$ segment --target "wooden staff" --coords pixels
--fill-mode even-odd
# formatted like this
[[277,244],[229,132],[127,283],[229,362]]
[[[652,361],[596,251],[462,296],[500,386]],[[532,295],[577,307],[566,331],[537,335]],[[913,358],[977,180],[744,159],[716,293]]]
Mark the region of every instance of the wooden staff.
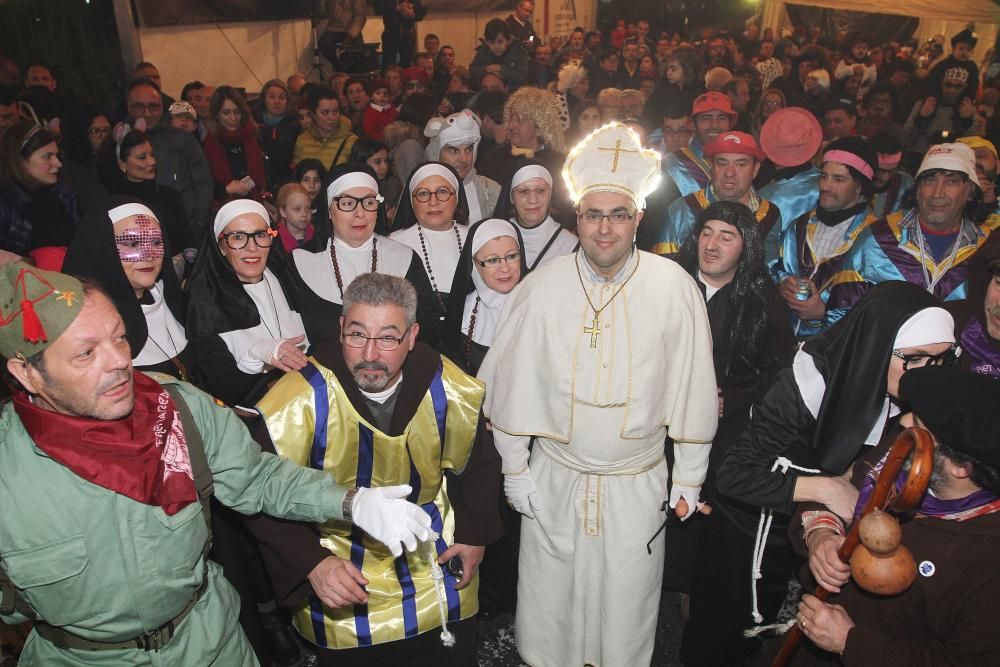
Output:
[[[930,481],[933,465],[934,442],[930,433],[920,427],[911,427],[904,430],[894,442],[882,468],[877,477],[875,486],[863,509],[861,516],[886,507],[890,494],[894,489],[896,480],[909,454],[913,451],[913,460],[902,489],[892,500],[891,509],[901,512],[914,507],[923,496]],[[772,667],[785,667],[794,655],[802,636],[801,627],[797,623],[788,630],[780,652],[772,663]],[[859,543],[859,517],[852,525],[838,551],[839,558],[845,563],[849,563],[851,555]],[[830,592],[820,585],[813,594],[821,601],[825,601]]]

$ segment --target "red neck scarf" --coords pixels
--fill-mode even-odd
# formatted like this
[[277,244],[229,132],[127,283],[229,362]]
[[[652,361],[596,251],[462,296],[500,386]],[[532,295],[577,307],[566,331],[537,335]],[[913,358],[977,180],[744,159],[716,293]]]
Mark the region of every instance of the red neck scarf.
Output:
[[245,124],[232,133],[220,127],[217,128],[218,137],[207,133],[203,143],[203,148],[215,182],[225,186],[235,179],[226,154],[226,147],[222,144],[243,144],[246,172],[255,182],[255,190],[267,190],[267,179],[264,166],[263,154],[257,141],[254,127],[249,124]]
[[13,392],[14,408],[26,430],[37,446],[51,458],[87,481],[145,504],[160,506],[167,515],[173,515],[197,499],[187,445],[178,412],[168,393],[156,381],[134,371],[135,408],[129,416],[121,420],[107,421],[65,415],[35,406],[24,392]]

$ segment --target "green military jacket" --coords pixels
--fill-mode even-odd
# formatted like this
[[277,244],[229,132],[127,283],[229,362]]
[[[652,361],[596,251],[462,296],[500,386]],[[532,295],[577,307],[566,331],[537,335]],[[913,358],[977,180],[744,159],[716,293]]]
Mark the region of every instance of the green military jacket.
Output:
[[[109,642],[124,641],[154,630],[179,614],[199,587],[204,573],[203,549],[209,536],[199,501],[169,517],[160,507],[143,504],[86,481],[44,454],[26,433],[10,402],[0,409],[0,504],[4,517],[0,524],[0,563],[23,596],[46,622],[88,639]],[[162,383],[175,382],[199,429],[214,482],[215,496],[220,502],[248,515],[258,512],[312,522],[341,519],[345,488],[337,486],[329,475],[262,452],[237,416],[194,387],[164,376],[154,376]],[[170,642],[156,653],[136,649],[96,651],[61,650],[32,631],[25,645],[19,665],[218,665],[233,666],[258,664],[238,624],[239,599],[217,565],[209,562],[207,589]],[[25,619],[16,613],[0,619],[11,624]]]

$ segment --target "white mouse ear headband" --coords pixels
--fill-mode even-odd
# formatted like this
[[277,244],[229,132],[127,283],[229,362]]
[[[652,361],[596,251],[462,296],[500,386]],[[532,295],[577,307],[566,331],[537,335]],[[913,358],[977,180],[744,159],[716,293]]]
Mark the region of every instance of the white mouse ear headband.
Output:
[[60,120],[58,117],[50,119],[44,122],[40,121],[39,117],[30,103],[21,100],[18,104],[21,116],[26,119],[29,118],[34,121],[34,125],[26,134],[19,147],[19,152],[22,151],[32,137],[43,129],[57,133],[60,133]]
[[134,130],[145,132],[147,125],[144,118],[137,119],[133,127],[128,124],[120,122],[113,128],[112,137],[115,143],[115,147],[116,158],[121,162],[121,146],[126,136]]

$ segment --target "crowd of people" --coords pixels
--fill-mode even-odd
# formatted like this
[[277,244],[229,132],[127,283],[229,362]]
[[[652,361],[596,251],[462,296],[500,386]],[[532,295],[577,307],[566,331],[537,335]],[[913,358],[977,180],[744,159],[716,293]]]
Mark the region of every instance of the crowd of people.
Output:
[[[477,619],[512,612],[520,657],[534,667],[650,664],[662,590],[679,591],[687,602],[680,660],[687,666],[749,665],[776,652],[780,609],[795,575],[832,593],[829,603],[806,595],[793,619],[807,639],[793,664],[995,664],[1000,658],[994,615],[1000,599],[1000,426],[991,413],[1000,398],[1000,160],[1000,54],[980,43],[972,27],[922,44],[809,28],[685,34],[621,20],[607,33],[578,28],[563,39],[535,33],[532,0],[520,0],[510,17],[488,21],[471,63],[457,64],[454,49],[432,33],[413,51],[420,2],[376,3],[389,35],[381,70],[358,72],[364,3],[339,2],[320,43],[335,72],[322,83],[295,73],[252,91],[192,79],[173,100],[153,63],[138,63],[120,101],[101,108],[62,86],[51,67],[0,57],[0,347],[10,397],[0,409],[1,621],[34,623],[22,656],[39,664],[147,664],[146,651],[162,652],[164,664],[476,665]],[[860,592],[837,553],[896,437],[908,426],[925,427],[935,439],[934,478],[902,532],[919,568],[911,589],[891,599]]]

